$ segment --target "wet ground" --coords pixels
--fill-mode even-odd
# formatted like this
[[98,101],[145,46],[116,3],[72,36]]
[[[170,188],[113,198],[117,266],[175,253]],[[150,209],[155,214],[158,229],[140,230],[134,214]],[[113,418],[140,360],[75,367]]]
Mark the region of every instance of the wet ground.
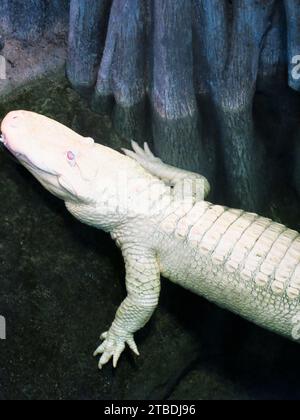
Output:
[[[126,351],[116,372],[109,366],[98,372],[97,360],[92,358],[100,333],[109,327],[118,306],[125,295],[123,262],[120,254],[108,235],[80,224],[69,215],[61,202],[52,197],[21,167],[0,150],[0,314],[5,316],[7,321],[7,339],[0,342],[0,399],[270,399],[300,399],[299,379],[300,375],[299,346],[263,330],[225,311],[184,290],[164,281],[160,306],[149,325],[136,335],[141,355],[139,359]],[[114,132],[108,119],[91,113],[86,105],[69,87],[63,78],[50,78],[28,87],[6,103],[0,103],[0,115],[4,116],[9,110],[21,108],[43,113],[104,144],[120,149],[124,143]],[[298,227],[299,211],[294,201],[283,193],[279,204],[272,204],[271,214],[293,227]]]

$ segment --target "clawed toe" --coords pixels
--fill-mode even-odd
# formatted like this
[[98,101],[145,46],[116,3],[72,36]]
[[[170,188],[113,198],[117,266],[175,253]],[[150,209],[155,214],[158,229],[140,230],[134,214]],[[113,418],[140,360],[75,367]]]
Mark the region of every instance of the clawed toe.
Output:
[[117,336],[108,332],[106,332],[101,335],[101,339],[105,341],[98,347],[94,353],[94,357],[101,355],[99,363],[99,370],[113,358],[113,367],[116,368],[120,357],[123,352],[125,348],[125,344],[128,344],[129,348],[137,355],[139,355],[138,349],[134,340],[133,335],[129,334],[126,338]]
[[149,146],[147,142],[144,143],[144,149],[140,147],[138,143],[132,140],[131,145],[133,150],[129,150],[124,148],[123,151],[127,156],[132,158],[142,164],[146,164],[151,162],[151,163],[159,161],[160,159],[154,156],[154,155],[151,151]]

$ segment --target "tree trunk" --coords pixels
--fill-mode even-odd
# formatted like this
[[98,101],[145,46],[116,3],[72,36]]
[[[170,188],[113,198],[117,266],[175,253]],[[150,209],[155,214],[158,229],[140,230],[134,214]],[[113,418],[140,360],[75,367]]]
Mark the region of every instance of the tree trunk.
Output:
[[300,70],[298,71],[297,76],[293,72],[295,65],[300,63],[300,0],[284,0],[285,7],[286,11],[287,25],[287,36],[288,44],[287,51],[288,55],[289,71],[289,84],[294,90],[300,91]]
[[[168,163],[203,173],[212,183],[219,199],[230,205],[251,210],[261,210],[269,201],[273,176],[276,171],[272,158],[282,147],[283,133],[278,134],[272,145],[270,137],[274,131],[272,113],[266,116],[266,128],[262,124],[259,113],[253,113],[254,103],[262,104],[265,110],[273,107],[282,119],[287,109],[282,105],[274,106],[276,99],[274,87],[288,98],[285,57],[289,56],[289,85],[298,90],[300,81],[292,79],[292,60],[295,55],[300,53],[299,38],[300,0],[287,0],[280,2],[273,0],[179,0],[175,2],[171,0],[112,0],[107,28],[103,22],[100,32],[106,36],[105,46],[98,46],[100,61],[98,76],[92,103],[95,111],[112,113],[116,129],[128,139],[153,141],[156,153]],[[89,44],[92,37],[78,25],[76,35],[78,39]],[[91,71],[85,71],[91,87],[94,81]],[[74,11],[71,7],[71,34],[74,29]],[[73,59],[68,66],[75,69],[79,59]],[[95,16],[88,17],[89,11],[81,13],[92,23]],[[98,22],[101,15],[98,11]]]
[[115,103],[113,115],[116,129],[124,136],[128,138],[143,139],[145,128],[147,72],[147,32],[148,28],[147,21],[148,1],[132,0],[118,0],[113,2],[111,10],[105,47],[98,75],[97,83],[93,100],[93,107],[96,111],[105,112],[110,111]]
[[37,39],[42,35],[44,22],[45,4],[43,0],[30,0],[26,1],[18,0],[2,0],[0,8],[4,10],[4,12],[0,13],[3,17],[4,21],[4,26],[9,33],[13,33],[17,38],[26,39],[32,41]]
[[[214,200],[222,201],[229,205],[257,211],[269,204],[274,182],[291,181],[285,174],[293,174],[294,181],[299,179],[296,168],[300,167],[297,156],[292,158],[293,150],[299,150],[295,121],[299,119],[298,103],[300,84],[300,0],[167,0],[54,0],[50,2],[46,0],[2,0],[0,4],[0,33],[31,42],[46,34],[50,34],[67,23],[66,12],[70,9],[69,46],[67,74],[73,87],[91,101],[92,108],[97,112],[111,114],[116,129],[124,138],[150,142],[158,155],[168,163],[202,173],[209,178],[215,193]],[[283,155],[285,161],[280,172],[277,168]]]
[[59,25],[61,30],[62,26],[67,26],[69,7],[69,0],[25,0],[1,0],[0,5],[0,27],[1,35],[10,36],[24,41],[31,42],[36,41],[48,31],[54,32]]
[[83,94],[91,94],[96,82],[98,68],[102,54],[104,41],[105,25],[106,19],[108,14],[111,0],[88,0],[84,2],[79,0],[71,0],[70,9],[69,53],[67,67],[67,74],[72,85]]

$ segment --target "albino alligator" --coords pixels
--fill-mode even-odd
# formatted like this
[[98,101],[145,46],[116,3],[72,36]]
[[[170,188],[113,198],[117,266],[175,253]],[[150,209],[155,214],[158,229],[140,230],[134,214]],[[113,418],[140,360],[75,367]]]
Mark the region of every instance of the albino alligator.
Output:
[[160,291],[160,275],[259,325],[296,341],[300,339],[300,237],[298,233],[268,219],[239,210],[234,210],[204,201],[209,191],[209,183],[202,176],[171,167],[154,157],[147,145],[143,149],[133,142],[134,152],[126,150],[124,155],[81,136],[62,125],[43,116],[25,111],[16,111],[8,114],[2,124],[2,141],[9,150],[38,180],[49,191],[65,201],[67,209],[77,218],[83,222],[109,232],[122,250],[126,265],[126,283],[128,295],[119,308],[110,329],[101,336],[103,342],[94,354],[101,355],[99,364],[100,368],[112,358],[115,367],[126,343],[138,355],[138,350],[134,340],[134,333],[145,325],[157,307]]

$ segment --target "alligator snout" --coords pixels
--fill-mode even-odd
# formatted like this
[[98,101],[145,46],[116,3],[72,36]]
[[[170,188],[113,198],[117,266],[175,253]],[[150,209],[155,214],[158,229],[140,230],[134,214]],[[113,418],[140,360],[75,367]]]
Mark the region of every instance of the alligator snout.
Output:
[[19,136],[19,132],[23,124],[20,124],[21,120],[24,120],[24,115],[23,111],[12,111],[6,115],[2,122],[1,126],[2,136],[0,141],[5,147],[11,151],[16,149],[17,151],[18,147],[17,147]]
[[16,128],[16,124],[17,120],[24,116],[23,112],[21,111],[13,111],[6,115],[6,116],[2,122],[1,129],[2,129],[2,133],[5,129],[12,128]]

